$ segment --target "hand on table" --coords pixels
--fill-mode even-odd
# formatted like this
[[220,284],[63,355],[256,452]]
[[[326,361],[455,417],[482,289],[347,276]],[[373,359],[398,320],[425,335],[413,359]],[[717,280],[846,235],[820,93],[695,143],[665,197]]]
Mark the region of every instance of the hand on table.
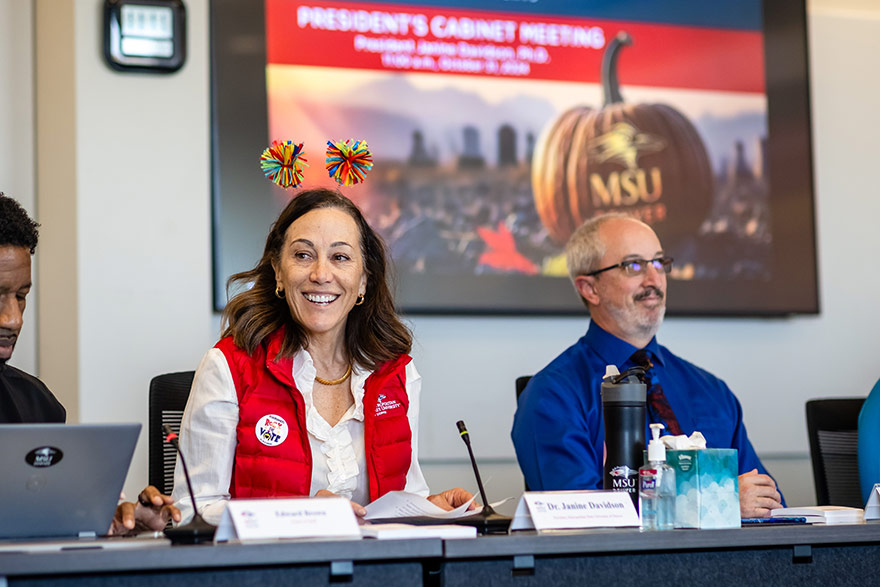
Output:
[[[365,507],[355,502],[349,501],[353,511],[357,518],[363,518],[367,514]],[[330,490],[322,489],[315,492],[315,497],[340,497],[339,495],[329,491]]]
[[[447,511],[454,509],[461,506],[473,497],[473,494],[461,488],[453,488],[440,493],[428,496],[427,498],[430,502]],[[473,510],[480,506],[474,501],[469,505],[468,510]]]
[[769,517],[771,509],[782,508],[781,496],[777,490],[775,481],[767,475],[757,473],[757,469],[752,470],[739,476],[739,493],[741,513],[741,518],[762,518]]
[[148,531],[160,531],[164,529],[169,519],[179,523],[181,519],[180,511],[173,504],[172,497],[162,494],[155,486],[148,486],[139,494],[137,503],[125,502],[119,504],[110,528],[107,534],[116,535],[133,534]]

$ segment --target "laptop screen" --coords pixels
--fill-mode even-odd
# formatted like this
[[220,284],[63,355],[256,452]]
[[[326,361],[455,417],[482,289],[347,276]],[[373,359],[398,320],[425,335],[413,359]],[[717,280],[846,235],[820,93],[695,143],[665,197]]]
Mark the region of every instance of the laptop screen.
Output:
[[75,537],[81,535],[104,535],[109,529],[141,429],[141,424],[105,424],[73,425],[51,424],[0,425],[0,469],[3,473],[0,483],[0,538]]

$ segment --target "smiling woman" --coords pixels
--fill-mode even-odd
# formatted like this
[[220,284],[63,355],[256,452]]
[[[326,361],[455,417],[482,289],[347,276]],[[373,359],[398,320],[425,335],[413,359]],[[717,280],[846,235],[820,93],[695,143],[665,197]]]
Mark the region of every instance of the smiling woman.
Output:
[[[350,499],[356,513],[364,514],[362,505],[392,490],[404,490],[427,496],[429,492],[417,460],[418,408],[421,379],[410,358],[411,334],[397,316],[387,282],[385,245],[352,202],[334,190],[311,189],[294,197],[271,227],[262,257],[254,269],[231,276],[229,284],[254,284],[230,299],[224,311],[224,337],[207,353],[197,371],[181,427],[180,444],[188,459],[199,464],[192,471],[193,490],[202,516],[217,521],[230,498],[298,496],[336,494]],[[452,509],[472,496],[456,488],[428,498],[439,506]],[[175,473],[174,497],[186,518],[192,514],[180,466]]]
[[295,319],[309,334],[311,347],[318,341],[331,345],[341,339],[348,316],[358,300],[364,300],[366,276],[359,244],[360,238],[358,227],[350,215],[340,209],[324,208],[309,212],[292,223],[288,229],[279,258],[273,265],[277,282],[276,295],[283,293]]

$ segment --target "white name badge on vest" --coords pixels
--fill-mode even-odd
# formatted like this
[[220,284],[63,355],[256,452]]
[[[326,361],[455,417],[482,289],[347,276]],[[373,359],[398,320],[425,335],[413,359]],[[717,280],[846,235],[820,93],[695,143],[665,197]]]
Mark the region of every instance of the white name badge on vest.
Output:
[[638,527],[640,523],[639,518],[629,494],[625,492],[605,491],[551,491],[547,492],[527,492],[523,494],[511,524],[510,530],[539,530],[574,529],[598,527]]
[[349,501],[342,497],[326,498],[289,498],[239,499],[229,501],[215,535],[215,542],[235,540],[243,541],[277,539],[325,537],[343,537],[360,538],[359,528]]

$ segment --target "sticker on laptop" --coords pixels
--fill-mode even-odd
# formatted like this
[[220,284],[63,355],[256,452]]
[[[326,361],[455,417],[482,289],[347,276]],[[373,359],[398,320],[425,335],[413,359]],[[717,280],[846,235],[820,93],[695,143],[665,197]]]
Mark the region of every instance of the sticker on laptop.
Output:
[[255,427],[255,433],[258,440],[263,444],[270,447],[277,446],[284,442],[288,434],[289,429],[285,420],[280,416],[273,414],[269,414],[260,418]]
[[61,461],[63,457],[63,452],[58,448],[49,446],[45,446],[34,449],[27,453],[25,459],[28,464],[34,467],[39,468],[49,467],[54,465]]

